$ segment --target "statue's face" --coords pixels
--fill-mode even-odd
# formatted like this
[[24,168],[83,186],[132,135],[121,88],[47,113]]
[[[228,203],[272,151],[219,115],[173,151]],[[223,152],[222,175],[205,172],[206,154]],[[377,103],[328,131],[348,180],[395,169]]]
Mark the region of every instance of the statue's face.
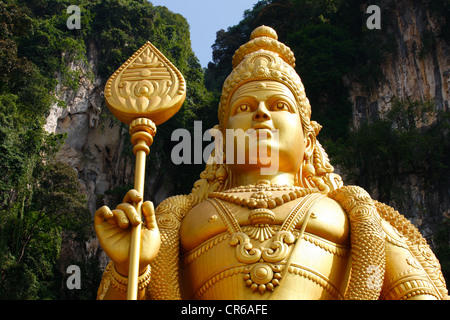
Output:
[[[235,138],[235,159],[227,159],[227,164],[233,163],[231,168],[240,171],[251,170],[255,168],[255,162],[249,163],[251,151],[257,146],[260,150],[266,148],[269,157],[272,161],[276,160],[279,172],[295,173],[299,170],[304,154],[307,143],[304,137],[302,126],[295,98],[291,91],[284,85],[276,81],[252,81],[239,86],[230,98],[229,105],[229,115],[226,128],[236,131],[240,129],[247,133],[253,133],[256,138],[256,144],[249,143],[245,144],[246,163],[241,165],[236,160],[236,156],[239,151],[239,138]],[[261,162],[267,164],[267,160],[262,160],[259,152],[256,167],[261,166]],[[226,148],[230,147],[227,140]]]

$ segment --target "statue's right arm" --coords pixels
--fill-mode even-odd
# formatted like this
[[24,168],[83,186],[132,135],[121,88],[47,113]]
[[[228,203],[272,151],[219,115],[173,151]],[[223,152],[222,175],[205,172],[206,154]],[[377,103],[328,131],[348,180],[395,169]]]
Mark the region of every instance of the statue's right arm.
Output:
[[[139,270],[139,281],[143,283],[150,279],[149,265],[156,257],[160,248],[161,242],[159,230],[155,218],[154,208],[152,202],[147,201],[142,204],[142,213],[145,221],[139,216],[133,204],[142,200],[141,195],[135,190],[131,190],[125,195],[123,203],[117,206],[113,211],[105,205],[96,211],[94,218],[95,229],[100,243],[105,252],[111,260],[108,266],[105,270],[101,285],[99,289],[99,298],[106,299],[125,299],[129,261],[129,254],[131,235],[131,226],[142,224],[142,231]],[[138,298],[145,298],[145,288],[138,293]]]

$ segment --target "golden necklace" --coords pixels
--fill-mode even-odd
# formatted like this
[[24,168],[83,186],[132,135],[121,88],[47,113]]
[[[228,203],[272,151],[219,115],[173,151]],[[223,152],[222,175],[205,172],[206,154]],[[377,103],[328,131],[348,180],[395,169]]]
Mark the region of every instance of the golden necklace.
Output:
[[[304,188],[293,186],[288,186],[272,185],[268,180],[261,180],[255,185],[241,186],[221,192],[214,192],[209,194],[209,198],[215,198],[227,202],[249,208],[251,210],[248,217],[249,222],[256,227],[250,235],[251,237],[260,241],[265,241],[275,233],[270,226],[275,219],[275,214],[271,209],[286,203],[313,193],[319,193],[318,189],[308,188]],[[271,191],[288,191],[287,193],[274,197]],[[235,194],[238,193],[245,193],[252,192],[251,197],[243,197]]]
[[[213,192],[209,194],[209,198],[217,198],[224,201],[238,205],[244,206],[250,209],[272,209],[283,204],[313,193],[317,193],[319,189],[311,188],[305,188],[294,186],[290,186],[272,185],[268,180],[261,180],[255,185],[242,186],[220,192]],[[270,191],[290,191],[282,195],[274,197]],[[253,192],[248,198],[235,195],[235,193],[244,193],[246,192]]]

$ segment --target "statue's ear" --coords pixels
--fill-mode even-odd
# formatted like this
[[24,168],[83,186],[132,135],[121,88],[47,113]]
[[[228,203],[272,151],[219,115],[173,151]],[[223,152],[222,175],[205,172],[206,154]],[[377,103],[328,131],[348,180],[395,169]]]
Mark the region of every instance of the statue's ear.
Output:
[[305,138],[306,145],[305,150],[305,159],[310,159],[310,158],[312,155],[314,150],[314,146],[316,141],[316,138],[312,132],[308,132]]
[[310,123],[312,127],[313,130],[306,133],[305,138],[306,146],[304,156],[305,159],[310,160],[317,142],[316,138],[322,128],[320,124],[315,121],[311,121]]

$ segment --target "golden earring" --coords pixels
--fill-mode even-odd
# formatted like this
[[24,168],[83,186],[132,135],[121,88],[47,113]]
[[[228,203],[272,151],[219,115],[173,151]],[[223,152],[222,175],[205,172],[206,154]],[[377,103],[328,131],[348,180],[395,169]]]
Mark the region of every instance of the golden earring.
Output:
[[315,174],[315,169],[313,165],[308,162],[305,161],[302,166],[302,174],[305,179],[310,180]]
[[222,183],[227,180],[228,174],[226,170],[224,165],[219,165],[219,167],[216,172],[216,176],[217,180],[221,182]]

